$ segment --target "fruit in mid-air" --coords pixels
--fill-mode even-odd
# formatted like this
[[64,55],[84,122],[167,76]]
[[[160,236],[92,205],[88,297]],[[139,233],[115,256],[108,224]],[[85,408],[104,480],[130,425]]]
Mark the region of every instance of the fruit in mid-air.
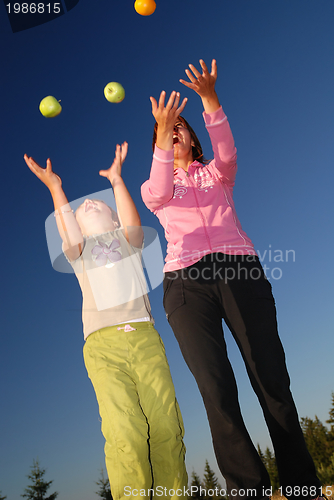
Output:
[[109,82],[104,89],[104,94],[106,98],[109,102],[115,103],[119,103],[120,102],[124,99],[125,95],[125,91],[121,84],[116,82]]
[[52,117],[59,115],[62,110],[62,106],[60,105],[60,101],[56,101],[58,100],[54,97],[52,96],[47,96],[40,102],[39,109],[42,115],[49,118]]
[[134,6],[135,9],[137,13],[144,16],[147,16],[152,15],[156,8],[156,4],[154,0],[136,0]]

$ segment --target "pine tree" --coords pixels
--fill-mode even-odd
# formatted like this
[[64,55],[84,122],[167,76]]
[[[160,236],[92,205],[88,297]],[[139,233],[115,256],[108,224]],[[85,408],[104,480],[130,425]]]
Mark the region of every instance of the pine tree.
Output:
[[25,489],[25,493],[21,495],[29,500],[55,500],[59,493],[55,492],[51,496],[45,497],[46,493],[53,481],[46,482],[42,479],[46,471],[45,469],[41,469],[38,460],[34,460],[31,469],[31,473],[27,477],[31,480],[32,484]]
[[325,427],[316,415],[314,420],[307,417],[301,419],[301,425],[307,447],[312,457],[317,469],[322,466],[326,468],[326,467],[330,466],[331,461],[331,457],[334,452],[334,442],[326,426]]
[[265,463],[264,455],[261,449],[259,443],[257,446],[257,450],[261,460],[265,465]]
[[265,463],[270,479],[273,492],[277,490],[280,486],[278,472],[275,455],[271,451],[268,447],[267,447],[264,454]]
[[113,500],[112,493],[111,495],[110,483],[108,478],[109,477],[105,478],[103,469],[101,469],[101,476],[99,480],[96,483],[100,488],[98,492],[96,492],[97,495],[105,500]]
[[318,476],[323,485],[329,485],[334,483],[334,394],[332,391],[332,405],[329,414],[329,419],[325,422],[331,424],[330,431],[315,415],[315,419],[305,418],[301,418],[301,424],[305,440],[309,451],[312,457],[316,467]]
[[331,429],[330,433],[334,435],[334,393],[333,391],[331,395],[332,397],[332,404],[331,408],[329,412],[329,419],[325,422],[331,424]]
[[8,497],[6,496],[2,496],[2,491],[0,491],[0,500],[4,500]]
[[214,472],[209,465],[208,461],[206,460],[205,464],[204,475],[203,486],[206,492],[206,496],[204,496],[204,500],[213,500],[211,499],[219,500],[221,497],[219,493],[221,489],[222,489]]
[[201,483],[200,478],[194,470],[191,475],[192,480],[191,484],[192,490],[191,498],[193,498],[197,500],[201,500],[204,498],[204,494],[202,490],[201,492],[201,487],[203,487]]
[[331,460],[329,466],[325,467],[322,464],[317,470],[317,474],[320,481],[323,486],[328,485],[333,485],[334,483],[334,453],[331,458]]
[[[323,486],[334,484],[334,392],[332,392],[332,404],[329,413],[329,419],[325,422],[331,425],[330,430],[321,422],[317,416],[313,419],[307,417],[301,418],[301,425],[304,437],[308,450],[311,455],[317,470],[317,474]],[[275,456],[267,447],[264,454],[258,444],[258,453],[268,472],[270,477],[272,487],[274,492],[279,486],[278,473]]]
[[269,475],[272,489],[273,493],[274,492],[278,489],[280,485],[279,480],[278,471],[277,467],[276,460],[274,453],[267,447],[264,453],[262,451],[258,443],[258,453],[262,461],[266,468]]

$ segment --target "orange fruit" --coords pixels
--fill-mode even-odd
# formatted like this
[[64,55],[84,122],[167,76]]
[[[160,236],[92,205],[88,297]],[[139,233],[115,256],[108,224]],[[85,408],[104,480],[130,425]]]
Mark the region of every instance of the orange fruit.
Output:
[[156,8],[156,4],[154,0],[136,0],[134,6],[135,9],[137,13],[144,16],[147,16],[152,15]]

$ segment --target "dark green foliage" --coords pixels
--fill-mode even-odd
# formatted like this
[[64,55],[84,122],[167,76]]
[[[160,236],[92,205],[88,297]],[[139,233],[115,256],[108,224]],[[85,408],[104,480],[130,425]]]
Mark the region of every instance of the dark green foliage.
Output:
[[46,470],[40,468],[38,460],[34,460],[31,469],[31,473],[27,477],[31,480],[32,484],[25,489],[25,493],[21,495],[29,500],[55,500],[59,493],[55,492],[46,498],[46,493],[53,481],[46,482],[42,479],[46,471]]
[[4,500],[8,497],[6,496],[2,496],[2,492],[0,490],[0,500]]
[[264,455],[259,445],[259,443],[257,446],[257,450],[260,457],[260,458],[265,465],[265,460]]
[[225,497],[220,494],[222,489],[221,485],[219,483],[214,471],[211,468],[207,460],[206,460],[205,464],[204,473],[204,478],[202,482],[201,482],[200,478],[194,470],[191,475],[192,481],[190,486],[193,487],[190,498],[193,498],[199,500],[225,500]]
[[[204,475],[203,486],[207,494],[204,498],[206,500],[213,499],[217,500],[221,498],[219,494],[220,490],[222,489],[214,472],[211,468],[207,460],[206,460],[205,464]],[[210,490],[214,490],[210,491],[210,495],[208,494]],[[214,494],[212,494],[213,492],[214,491]]]
[[319,468],[322,464],[325,468],[330,465],[331,457],[334,452],[334,448],[333,446],[334,442],[330,432],[315,415],[315,419],[311,419],[307,417],[301,419],[301,425],[306,443],[308,449],[317,468]]
[[195,471],[193,471],[191,476],[192,480],[190,487],[194,487],[190,498],[193,498],[199,500],[227,500],[227,497],[220,495],[222,488],[219,483],[214,471],[211,468],[207,460],[206,460],[205,464],[204,473],[204,478],[203,482]]
[[[307,417],[301,418],[301,425],[305,441],[316,467],[318,476],[323,486],[334,484],[334,393],[332,393],[332,405],[329,414],[329,419],[325,422],[331,425],[330,430],[319,420],[317,416],[313,419]],[[275,456],[267,447],[264,454],[258,445],[258,452],[261,459],[266,467],[270,477],[272,487],[274,492],[279,486],[279,482]]]
[[332,485],[334,482],[334,393],[332,393],[332,401],[331,408],[329,412],[329,419],[325,422],[331,425],[329,430],[315,415],[315,419],[305,418],[301,418],[301,425],[306,443],[317,469],[317,473],[322,485]]
[[331,458],[330,464],[326,467],[322,465],[317,469],[317,473],[320,480],[323,486],[328,485],[333,485],[334,481],[334,453]]
[[274,492],[278,489],[280,485],[279,481],[278,472],[275,455],[274,454],[271,450],[267,447],[264,453],[262,451],[259,445],[258,446],[258,452],[260,457],[268,472],[270,479],[272,490]]
[[325,421],[327,422],[325,423],[331,424],[331,433],[333,437],[334,431],[334,393],[333,391],[331,395],[332,397],[332,406],[329,412],[329,419]]
[[101,476],[99,480],[95,483],[99,486],[99,491],[95,493],[100,497],[106,500],[113,500],[113,498],[111,492],[110,485],[108,477],[106,478],[105,478],[103,469],[101,469]]
[[193,498],[197,500],[201,500],[205,498],[204,497],[202,490],[201,492],[201,487],[203,487],[201,483],[200,478],[194,470],[191,475],[192,482],[191,483],[191,487],[193,487],[191,491],[192,491],[191,498]]
[[280,484],[279,479],[278,472],[275,455],[271,451],[268,447],[267,447],[264,454],[265,461],[267,465],[267,468],[269,475],[273,491],[275,491],[279,488]]

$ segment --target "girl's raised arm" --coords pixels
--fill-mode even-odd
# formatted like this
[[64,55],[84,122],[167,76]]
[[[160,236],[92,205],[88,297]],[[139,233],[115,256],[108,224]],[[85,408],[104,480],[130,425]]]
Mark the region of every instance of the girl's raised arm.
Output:
[[117,144],[115,154],[114,162],[108,170],[102,170],[98,173],[104,177],[108,178],[113,188],[118,213],[126,238],[130,244],[137,248],[141,247],[143,239],[143,233],[139,214],[131,196],[127,188],[121,175],[122,167],[126,157],[128,148],[128,143],[124,142],[121,146]]
[[74,260],[79,257],[82,251],[83,239],[82,233],[65,194],[62,187],[62,182],[60,178],[52,169],[51,159],[47,159],[46,165],[45,169],[39,166],[33,159],[25,154],[24,159],[30,170],[46,185],[49,190],[53,200],[57,225],[59,233],[64,243],[63,249],[69,259]]

